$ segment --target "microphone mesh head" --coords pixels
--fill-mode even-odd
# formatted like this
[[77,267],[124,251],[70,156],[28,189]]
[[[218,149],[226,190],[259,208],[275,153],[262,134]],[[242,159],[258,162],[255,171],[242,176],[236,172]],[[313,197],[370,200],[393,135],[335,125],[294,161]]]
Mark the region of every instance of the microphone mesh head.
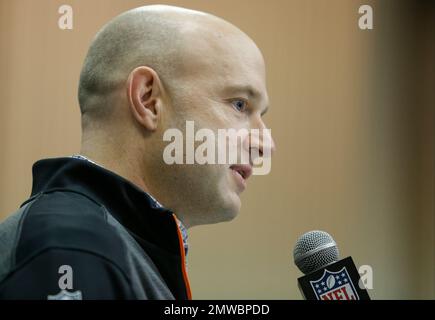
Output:
[[325,266],[338,260],[339,258],[339,252],[335,242],[331,236],[327,232],[321,231],[311,231],[302,235],[297,241],[294,248],[293,255],[295,263],[300,270],[305,274],[313,272]]

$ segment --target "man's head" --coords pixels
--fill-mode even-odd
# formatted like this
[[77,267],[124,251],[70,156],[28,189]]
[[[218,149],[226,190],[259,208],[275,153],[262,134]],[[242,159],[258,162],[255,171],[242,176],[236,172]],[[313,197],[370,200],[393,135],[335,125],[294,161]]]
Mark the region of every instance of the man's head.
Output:
[[[111,21],[99,31],[92,43],[84,63],[79,84],[79,100],[82,117],[82,152],[124,176],[158,199],[164,206],[171,208],[188,227],[196,225],[232,220],[240,209],[240,196],[244,183],[229,164],[181,164],[167,165],[163,158],[163,152],[168,143],[162,139],[166,129],[177,128],[184,132],[186,121],[194,121],[195,129],[208,128],[215,132],[219,129],[265,129],[262,117],[268,105],[268,99],[265,80],[265,65],[260,51],[248,36],[228,22],[206,13],[175,7],[158,5],[142,7],[125,12]],[[254,147],[249,135],[241,142],[247,152]],[[257,145],[260,155],[264,146],[261,140]]]

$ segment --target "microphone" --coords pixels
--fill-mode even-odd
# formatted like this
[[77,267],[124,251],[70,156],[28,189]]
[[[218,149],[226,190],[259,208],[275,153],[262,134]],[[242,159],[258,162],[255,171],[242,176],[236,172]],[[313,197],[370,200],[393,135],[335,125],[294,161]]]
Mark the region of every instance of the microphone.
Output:
[[308,300],[370,300],[367,290],[359,286],[360,276],[351,257],[349,257],[339,260],[339,251],[335,242],[331,236],[326,232],[317,230],[305,233],[296,242],[293,253],[294,261],[296,265],[305,276],[298,278],[298,286],[304,298]]

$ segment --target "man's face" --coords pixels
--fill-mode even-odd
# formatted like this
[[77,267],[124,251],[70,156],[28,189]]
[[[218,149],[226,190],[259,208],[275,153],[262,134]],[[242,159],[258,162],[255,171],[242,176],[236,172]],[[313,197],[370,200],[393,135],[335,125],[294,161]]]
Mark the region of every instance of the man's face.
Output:
[[[252,41],[241,33],[228,33],[223,32],[214,31],[191,40],[191,47],[183,62],[183,76],[178,79],[178,85],[172,97],[172,108],[164,124],[165,129],[177,128],[185,135],[186,121],[194,121],[195,132],[203,128],[211,129],[218,138],[217,129],[266,129],[262,117],[268,106],[268,99],[265,80],[265,67],[261,53]],[[246,187],[251,165],[237,166],[227,160],[225,164],[183,164],[163,165],[159,173],[166,176],[167,188],[171,190],[172,196],[162,201],[165,205],[176,210],[188,212],[190,225],[214,223],[233,219],[240,210],[241,203],[240,196]],[[237,143],[242,145],[241,151],[249,155],[250,148],[255,148],[249,134]],[[256,147],[262,154],[263,148],[261,141]],[[216,160],[222,150],[216,145]],[[269,148],[273,148],[273,141],[269,140]],[[185,212],[176,212],[181,218]],[[186,143],[182,148],[186,154]],[[201,142],[195,142],[195,149]],[[236,162],[240,163],[240,153]]]

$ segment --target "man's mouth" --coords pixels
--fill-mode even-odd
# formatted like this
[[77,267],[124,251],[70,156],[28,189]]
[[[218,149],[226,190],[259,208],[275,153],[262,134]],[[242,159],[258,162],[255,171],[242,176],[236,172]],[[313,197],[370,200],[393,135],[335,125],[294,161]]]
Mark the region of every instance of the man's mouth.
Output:
[[246,181],[252,174],[252,167],[249,165],[237,164],[235,164],[230,166],[230,168],[234,173],[238,182],[238,183],[242,190],[246,188]]

